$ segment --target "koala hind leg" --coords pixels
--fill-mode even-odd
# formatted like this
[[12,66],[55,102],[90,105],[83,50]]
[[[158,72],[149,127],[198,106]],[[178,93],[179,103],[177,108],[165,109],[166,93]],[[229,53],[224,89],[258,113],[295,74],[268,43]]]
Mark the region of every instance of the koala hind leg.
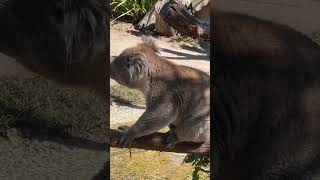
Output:
[[166,144],[166,148],[171,149],[179,142],[184,142],[186,141],[198,143],[202,143],[209,142],[210,140],[210,119],[208,118],[204,118],[202,119],[192,119],[183,122],[175,126],[171,124],[170,124],[169,128],[170,128],[169,134],[166,140],[167,146]]
[[201,118],[191,119],[184,121],[181,123],[176,125],[176,128],[172,132],[176,138],[173,142],[175,143],[187,141],[192,142],[198,143],[202,143],[209,142],[210,140],[210,121],[209,117],[205,117],[207,118]]

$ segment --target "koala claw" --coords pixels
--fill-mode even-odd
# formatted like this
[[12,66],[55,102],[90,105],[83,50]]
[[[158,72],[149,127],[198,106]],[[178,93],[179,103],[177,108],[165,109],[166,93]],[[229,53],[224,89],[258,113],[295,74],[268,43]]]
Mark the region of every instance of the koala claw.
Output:
[[167,144],[166,144],[165,148],[169,150],[173,149],[175,145],[175,143],[169,143]]
[[175,133],[176,132],[170,131],[170,133],[167,137],[165,143],[166,141],[166,144],[165,148],[170,150],[171,149],[173,148],[178,141],[178,139]]
[[130,148],[132,143],[135,138],[135,136],[133,132],[129,129],[125,131],[121,138],[119,142],[119,145],[123,147],[127,147]]

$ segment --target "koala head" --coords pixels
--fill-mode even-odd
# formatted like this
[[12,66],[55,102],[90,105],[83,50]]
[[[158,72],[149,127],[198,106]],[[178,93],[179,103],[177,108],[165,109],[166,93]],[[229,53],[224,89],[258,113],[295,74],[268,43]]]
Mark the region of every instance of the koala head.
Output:
[[143,83],[149,78],[152,67],[153,60],[157,57],[156,53],[160,51],[158,49],[155,45],[153,41],[148,38],[143,37],[143,43],[131,48],[126,49],[110,63],[110,77],[115,80],[120,84],[132,88],[140,88]]

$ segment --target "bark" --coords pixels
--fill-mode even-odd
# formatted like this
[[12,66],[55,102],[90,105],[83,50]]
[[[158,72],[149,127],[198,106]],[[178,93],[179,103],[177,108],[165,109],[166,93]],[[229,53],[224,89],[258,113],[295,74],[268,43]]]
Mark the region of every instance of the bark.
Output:
[[154,7],[155,9],[155,14],[156,18],[155,25],[155,31],[160,34],[166,36],[171,36],[175,35],[177,31],[173,28],[163,19],[159,13],[161,8],[162,8],[164,4],[168,2],[168,0],[158,0]]
[[147,30],[153,31],[155,27],[156,18],[155,15],[155,11],[154,6],[143,18],[138,24],[138,28],[144,31]]
[[191,14],[187,9],[187,8],[180,3],[174,0],[169,0],[168,2],[164,3],[162,7],[158,8],[155,8],[156,13],[157,13],[171,26],[179,32],[187,36],[189,36],[195,38],[209,39],[210,29],[210,27],[208,23],[199,19],[198,19],[191,15]]
[[[206,155],[210,155],[210,144],[203,144],[188,142],[183,142],[176,144],[176,146],[172,149],[166,149],[165,146],[165,139],[167,135],[167,133],[162,133],[158,132],[153,134],[141,137],[134,140],[131,146],[131,148],[135,148],[148,150],[152,150],[169,152],[184,153],[188,153]],[[122,131],[114,129],[110,129],[110,147],[123,148],[118,145],[118,141],[119,141],[123,133]]]

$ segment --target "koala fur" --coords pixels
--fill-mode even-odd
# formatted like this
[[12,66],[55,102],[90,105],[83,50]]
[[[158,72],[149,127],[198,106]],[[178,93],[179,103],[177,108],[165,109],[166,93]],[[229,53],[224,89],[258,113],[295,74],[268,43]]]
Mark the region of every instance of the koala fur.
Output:
[[143,93],[146,100],[146,110],[137,121],[136,123],[126,130],[119,143],[124,146],[130,146],[134,139],[146,135],[151,134],[167,126],[170,126],[170,134],[167,139],[167,147],[172,148],[178,142],[186,141],[197,142],[209,142],[210,138],[210,76],[199,70],[189,67],[177,65],[165,59],[157,54],[157,49],[153,41],[145,37],[142,44],[126,49],[110,63],[110,77],[122,85],[139,90]]

